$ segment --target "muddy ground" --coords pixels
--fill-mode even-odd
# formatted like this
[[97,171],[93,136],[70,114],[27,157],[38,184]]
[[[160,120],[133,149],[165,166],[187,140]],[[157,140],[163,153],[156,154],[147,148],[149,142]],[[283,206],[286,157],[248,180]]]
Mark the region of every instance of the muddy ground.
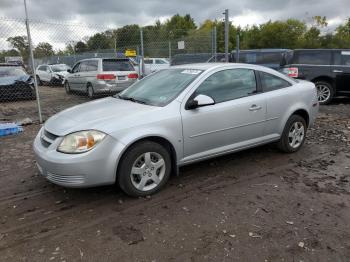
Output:
[[[321,107],[321,112],[315,126],[309,130],[307,142],[297,154],[282,154],[272,145],[265,146],[233,154],[181,168],[179,177],[172,177],[166,187],[160,193],[148,198],[133,199],[126,196],[116,187],[112,186],[87,189],[66,189],[47,182],[38,173],[31,148],[33,139],[39,128],[38,124],[27,125],[22,134],[0,138],[0,261],[300,261],[350,261],[350,99],[337,99],[332,105]],[[86,97],[65,95],[62,89],[43,88],[43,112],[46,117],[70,105],[84,101]],[[0,104],[0,119],[17,119],[29,116],[35,119],[36,112],[35,101]]]

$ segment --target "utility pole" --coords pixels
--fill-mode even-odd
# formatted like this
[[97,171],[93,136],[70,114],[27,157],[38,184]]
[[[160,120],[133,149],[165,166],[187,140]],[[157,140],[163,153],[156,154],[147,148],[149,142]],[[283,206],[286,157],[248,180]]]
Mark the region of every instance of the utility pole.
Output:
[[225,61],[228,62],[229,62],[228,46],[229,34],[229,10],[227,9],[226,8],[224,13],[223,13],[225,16]]
[[28,42],[29,46],[30,57],[32,70],[34,82],[34,86],[35,88],[37,105],[38,109],[39,121],[41,123],[43,122],[41,110],[40,99],[39,97],[38,84],[36,76],[35,65],[34,61],[33,48],[31,38],[29,23],[26,0],[24,0],[25,15],[26,17],[25,21],[27,33]]

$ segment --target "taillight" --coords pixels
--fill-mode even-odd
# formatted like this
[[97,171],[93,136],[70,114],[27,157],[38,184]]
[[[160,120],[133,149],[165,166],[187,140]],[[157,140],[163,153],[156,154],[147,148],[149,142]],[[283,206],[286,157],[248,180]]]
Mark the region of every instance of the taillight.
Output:
[[292,68],[286,68],[286,73],[289,77],[296,78],[298,77],[298,68],[294,67],[290,67]]
[[138,78],[138,74],[136,73],[130,73],[129,75],[128,73],[128,78],[131,79],[137,79]]
[[113,74],[98,74],[97,77],[97,79],[102,80],[112,80],[116,79],[116,76]]

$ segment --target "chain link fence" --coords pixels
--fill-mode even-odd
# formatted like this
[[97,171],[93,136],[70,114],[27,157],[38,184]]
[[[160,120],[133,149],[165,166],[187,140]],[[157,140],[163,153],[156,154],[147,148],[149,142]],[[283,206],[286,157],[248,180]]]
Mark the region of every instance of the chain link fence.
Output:
[[[123,90],[139,79],[155,71],[168,68],[172,65],[199,62],[215,61],[216,48],[214,31],[207,31],[199,29],[185,30],[166,30],[162,27],[152,26],[141,27],[137,25],[131,25],[120,28],[112,28],[99,25],[85,25],[29,20],[34,60],[34,69],[31,65],[29,43],[26,28],[25,19],[16,19],[0,18],[0,121],[16,121],[26,118],[36,121],[40,120],[38,107],[40,106],[43,122],[52,115],[68,107],[91,100],[115,94]],[[38,88],[38,96],[36,96],[34,76],[36,77]]]

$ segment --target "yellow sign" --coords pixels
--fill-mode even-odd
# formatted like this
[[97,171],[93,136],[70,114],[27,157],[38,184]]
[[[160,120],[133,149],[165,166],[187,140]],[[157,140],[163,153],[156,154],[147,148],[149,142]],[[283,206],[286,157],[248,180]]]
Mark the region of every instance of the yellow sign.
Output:
[[136,57],[137,53],[136,55],[136,50],[128,49],[126,49],[125,52],[125,56],[130,57]]

